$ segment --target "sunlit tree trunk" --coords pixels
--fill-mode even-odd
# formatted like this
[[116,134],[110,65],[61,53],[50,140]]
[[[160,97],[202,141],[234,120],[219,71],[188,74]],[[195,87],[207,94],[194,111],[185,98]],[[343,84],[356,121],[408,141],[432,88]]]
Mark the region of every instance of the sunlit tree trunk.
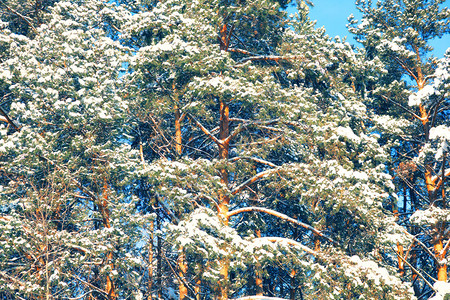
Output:
[[183,300],[187,299],[188,295],[188,290],[186,285],[185,284],[186,275],[188,267],[185,253],[182,246],[181,248],[180,246],[179,253],[177,262],[178,266],[179,284],[179,300]]
[[[109,211],[108,204],[108,191],[109,187],[105,178],[103,188],[103,200],[99,204],[99,208],[103,221],[103,225],[107,228],[111,228]],[[106,289],[108,300],[113,300],[117,298],[117,295],[115,289],[114,283],[110,276],[107,274],[106,283]],[[113,258],[113,254],[110,250],[106,256],[106,263],[111,267],[111,271],[114,270]]]
[[296,284],[295,280],[296,272],[295,270],[291,270],[290,277],[290,300],[296,300]]
[[152,220],[150,223],[150,235],[148,243],[148,253],[149,251],[148,258],[148,286],[147,284],[148,290],[148,295],[147,300],[151,300],[153,299],[152,295],[153,283],[153,250],[154,230],[154,223]]
[[200,300],[201,298],[201,280],[200,275],[196,278],[194,290],[195,294],[195,300]]
[[[263,295],[263,283],[262,272],[262,268],[261,264],[257,258],[257,262],[255,265],[255,279],[256,295],[261,296]],[[256,236],[259,238],[261,238],[261,232],[258,228],[258,230],[256,230]]]
[[[160,234],[157,238],[157,271],[157,275],[156,273],[157,279],[156,278],[157,283],[157,293],[158,299],[162,299],[162,244],[161,237]],[[161,230],[161,218],[159,214],[160,213],[157,213],[156,220],[156,224],[158,232],[162,231]],[[159,205],[159,202],[157,198],[156,199],[156,206],[158,209]]]
[[[222,99],[219,104],[220,114],[219,136],[221,143],[219,146],[219,158],[222,160],[227,160],[229,155],[229,142],[225,142],[225,141],[229,134],[229,108],[227,104],[226,104]],[[220,272],[220,280],[218,286],[219,290],[219,294],[220,300],[224,300],[228,299],[228,269],[229,263],[228,259],[223,259],[220,263],[221,267]],[[228,225],[229,219],[228,213],[229,209],[229,201],[230,199],[228,195],[224,193],[219,194],[218,214],[219,218],[223,223],[224,225]],[[220,174],[221,182],[224,187],[228,187],[228,173],[226,169],[220,169]]]
[[[435,178],[433,178],[433,164],[428,162],[425,166],[425,182],[429,197],[429,201],[431,205],[435,205],[436,195],[436,185]],[[442,230],[441,226],[436,225],[435,230],[437,232],[433,247],[436,254],[437,258],[443,259],[441,252],[443,249],[443,240]],[[429,120],[429,115],[424,105],[420,104],[419,108],[421,120],[426,141],[429,141],[429,127],[430,129]],[[446,264],[440,264],[440,262],[437,266],[437,281],[447,281],[447,268]],[[417,75],[417,80],[416,80],[419,92],[423,89],[426,83],[421,67],[420,65],[416,67]],[[421,61],[418,49],[416,50],[418,61]]]

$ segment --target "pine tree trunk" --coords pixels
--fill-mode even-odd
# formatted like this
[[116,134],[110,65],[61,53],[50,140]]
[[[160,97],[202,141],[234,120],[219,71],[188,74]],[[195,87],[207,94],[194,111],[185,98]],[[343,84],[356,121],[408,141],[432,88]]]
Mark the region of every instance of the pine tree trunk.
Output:
[[[435,182],[433,178],[433,166],[430,162],[425,165],[425,182],[429,197],[429,201],[431,205],[435,205],[436,195],[436,189]],[[429,141],[429,115],[424,106],[421,103],[419,107],[421,120],[422,123],[426,141]],[[443,244],[441,230],[440,226],[436,225],[435,230],[437,232],[433,247],[436,254],[437,258],[442,259],[443,257],[441,253],[443,249]],[[444,264],[437,264],[437,281],[447,281],[447,266]],[[420,91],[424,88],[425,84],[425,80],[420,66],[416,67],[417,75],[417,82],[418,90]],[[418,50],[416,49],[418,60],[420,62],[420,56]]]
[[[107,228],[111,228],[110,221],[110,216],[108,206],[108,193],[109,187],[105,178],[102,192],[103,196],[103,200],[98,206],[101,216],[102,216],[103,226]],[[117,295],[115,289],[114,282],[108,274],[106,280],[106,291],[108,295],[108,300],[112,300],[117,299]],[[114,264],[112,263],[113,259],[113,255],[112,252],[108,252],[106,256],[106,262],[111,266],[111,271],[114,270]]]
[[404,250],[403,246],[399,243],[397,243],[397,248],[398,260],[398,264],[399,274],[402,278],[405,274],[404,265],[404,261],[399,257],[404,257]]
[[175,115],[175,149],[178,156],[181,156],[182,152],[182,143],[181,126],[180,117],[181,119],[180,111],[178,106],[177,103],[174,107]]
[[195,300],[200,300],[201,298],[201,294],[200,296],[201,290],[201,279],[199,275],[198,278],[197,277],[194,289],[195,295]]
[[[161,236],[158,236],[157,239],[157,275],[156,273],[157,279],[157,291],[158,299],[162,299],[162,247]],[[161,222],[160,217],[158,212],[157,214],[157,219],[156,217],[157,225],[157,230],[160,231],[161,229]],[[159,202],[157,198],[156,200],[156,205],[157,209],[159,206]]]
[[290,300],[296,300],[296,289],[295,278],[296,272],[295,270],[291,270],[290,279]]
[[150,223],[150,237],[148,243],[148,249],[149,253],[148,262],[148,295],[147,300],[152,300],[152,291],[153,285],[152,287],[153,281],[153,249],[154,229],[154,223],[152,220]]
[[[447,280],[447,265],[445,264],[440,264],[436,267],[438,268],[437,273],[438,271],[437,279],[438,281],[442,281],[446,282]],[[434,249],[436,256],[439,260],[441,260],[445,257],[445,253],[442,253],[443,247],[443,243],[441,238],[437,240],[434,245]]]
[[187,299],[188,295],[188,290],[184,282],[185,282],[186,275],[188,267],[186,260],[186,256],[183,247],[180,247],[179,252],[178,260],[177,262],[179,271],[178,274],[180,279],[179,282],[179,300],[183,300]]
[[[219,136],[221,141],[225,141],[229,134],[229,107],[224,101],[220,101],[220,117]],[[224,259],[220,262],[221,268],[220,272],[219,289],[219,294],[220,300],[224,300],[228,299],[228,267],[229,263],[228,259]],[[219,195],[218,216],[222,221],[224,225],[228,226],[229,216],[228,218],[229,203],[230,197],[225,194]],[[227,160],[229,152],[229,143],[224,142],[219,145],[219,158],[222,160]],[[223,186],[228,186],[228,173],[226,169],[222,169],[218,172],[220,172],[221,182]]]
[[[261,296],[263,295],[263,286],[262,269],[261,262],[260,264],[258,259],[257,258],[257,262],[255,265],[255,279],[256,295]],[[259,239],[261,236],[261,232],[258,228],[258,230],[256,230],[256,235]]]

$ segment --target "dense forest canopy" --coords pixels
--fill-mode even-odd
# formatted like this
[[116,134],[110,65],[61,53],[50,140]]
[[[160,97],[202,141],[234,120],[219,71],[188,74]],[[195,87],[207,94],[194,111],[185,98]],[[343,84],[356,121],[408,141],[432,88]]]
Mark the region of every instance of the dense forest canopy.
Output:
[[[417,299],[446,299],[450,293],[447,275],[450,211],[448,205],[450,166],[449,150],[450,132],[450,51],[440,58],[431,55],[430,40],[448,37],[450,11],[443,0],[358,0],[355,5],[362,13],[361,20],[349,19],[349,29],[361,45],[357,47],[337,38],[332,39],[308,17],[311,1],[261,0],[192,0],[44,1],[0,0],[0,299]],[[298,12],[290,16],[284,11],[290,5],[296,5]]]

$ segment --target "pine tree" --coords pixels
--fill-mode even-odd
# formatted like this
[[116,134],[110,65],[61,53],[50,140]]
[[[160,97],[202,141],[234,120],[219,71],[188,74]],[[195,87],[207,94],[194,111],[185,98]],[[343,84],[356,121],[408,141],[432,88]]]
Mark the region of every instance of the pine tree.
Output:
[[[135,107],[151,116],[150,137],[158,137],[159,145],[149,144],[143,146],[147,164],[145,177],[167,211],[178,219],[168,227],[167,236],[174,245],[173,251],[179,255],[177,277],[180,298],[202,295],[214,295],[220,299],[248,294],[252,291],[277,296],[321,293],[326,298],[342,295],[354,296],[361,292],[373,297],[390,292],[409,298],[402,283],[394,277],[386,277],[372,289],[365,289],[344,275],[344,270],[355,270],[352,275],[368,272],[378,272],[376,263],[365,269],[365,260],[390,250],[379,250],[381,237],[389,221],[380,221],[384,216],[380,205],[392,189],[382,163],[388,157],[377,142],[376,136],[365,130],[365,106],[361,104],[355,78],[361,63],[347,43],[332,41],[307,18],[307,6],[302,2],[298,18],[290,21],[283,16],[276,2],[260,1],[252,4],[242,3],[166,1],[135,15],[123,29],[124,39],[135,43],[136,53],[130,65],[133,72],[128,77],[135,96]],[[286,276],[299,284],[283,292],[283,281]],[[327,274],[328,269],[321,264],[345,266]],[[317,280],[309,280],[308,272],[317,273]],[[296,26],[297,33],[290,31],[289,25]],[[331,290],[330,285],[338,285],[341,289]],[[331,248],[338,252],[325,255]],[[350,256],[360,254],[364,260]],[[298,289],[303,284],[308,289]]]
[[23,297],[28,299],[89,297],[103,299],[137,298],[224,299],[254,295],[294,298],[334,299],[364,297],[370,299],[413,299],[411,285],[402,282],[389,263],[396,258],[392,240],[402,229],[382,206],[395,194],[392,179],[385,171],[390,145],[380,146],[378,128],[370,126],[367,107],[363,103],[361,77],[379,74],[372,66],[364,64],[365,56],[340,39],[332,40],[308,18],[308,5],[300,0],[297,16],[287,17],[284,11],[287,1],[197,1],[173,0],[165,1],[61,1],[41,15],[33,34],[14,30],[8,18],[1,22],[0,84],[4,103],[0,150],[0,293],[3,298]]
[[[391,148],[392,159],[388,169],[395,178],[398,197],[393,198],[392,209],[399,222],[403,223],[411,234],[408,249],[406,244],[398,244],[397,250],[399,255],[398,266],[401,275],[405,275],[405,268],[411,270],[411,281],[415,283],[416,296],[423,296],[432,291],[421,279],[417,280],[417,271],[407,267],[404,262],[405,257],[417,269],[421,268],[440,281],[447,281],[447,266],[444,260],[448,249],[448,244],[442,244],[448,239],[447,228],[446,179],[449,175],[447,154],[448,152],[449,128],[448,68],[449,52],[440,60],[431,55],[430,41],[442,37],[450,32],[449,21],[450,10],[444,6],[444,1],[377,1],[376,6],[370,1],[358,1],[357,6],[363,14],[363,19],[359,24],[353,20],[351,30],[364,46],[368,63],[382,71],[378,76],[367,77],[361,81],[370,98],[370,105],[373,111],[373,126],[379,128],[386,146]],[[424,288],[420,289],[420,280]],[[432,252],[427,247],[434,247]]]
[[35,34],[30,37],[13,33],[6,26],[2,28],[0,40],[8,55],[1,63],[0,82],[9,91],[2,99],[8,105],[4,116],[7,121],[1,125],[0,218],[0,292],[4,298],[19,297],[30,299],[88,297],[114,299],[139,293],[140,273],[145,266],[141,263],[138,242],[145,237],[142,227],[151,220],[151,216],[142,216],[136,213],[134,202],[136,198],[130,191],[129,186],[139,162],[137,152],[131,151],[129,135],[131,127],[123,86],[118,76],[130,51],[107,36],[105,19],[108,14],[118,14],[116,5],[91,0],[83,5],[66,2],[58,3],[45,18],[43,25],[35,28]]

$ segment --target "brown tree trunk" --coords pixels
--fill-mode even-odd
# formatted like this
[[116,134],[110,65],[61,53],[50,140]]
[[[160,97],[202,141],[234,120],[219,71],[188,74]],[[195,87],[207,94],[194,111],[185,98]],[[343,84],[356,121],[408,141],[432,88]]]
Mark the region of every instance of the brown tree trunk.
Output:
[[[161,236],[158,236],[157,239],[157,275],[156,273],[157,279],[157,291],[158,299],[162,299],[162,245]],[[161,218],[158,212],[157,214],[156,220],[157,230],[160,231],[161,229]],[[157,198],[156,201],[156,207],[159,208],[159,202]]]
[[183,300],[187,299],[188,295],[188,291],[187,287],[184,282],[185,282],[186,275],[188,267],[186,260],[186,256],[183,247],[180,247],[179,252],[178,261],[177,261],[179,272],[178,270],[179,279],[180,277],[179,284],[179,300]]
[[[219,146],[219,158],[223,160],[227,160],[229,152],[229,142],[225,142],[225,140],[229,134],[229,107],[225,102],[221,100],[219,110],[220,108],[220,113],[219,136],[221,142],[222,142]],[[219,290],[219,299],[224,300],[228,299],[228,267],[229,263],[228,259],[225,259],[220,262],[221,267],[220,274],[221,280],[220,278],[218,286]],[[222,193],[219,195],[218,216],[222,221],[224,225],[228,226],[229,218],[228,214],[230,197],[226,194]],[[224,187],[228,186],[228,173],[226,169],[221,169],[220,172],[221,182]]]
[[404,250],[403,246],[399,243],[397,243],[397,246],[398,262],[399,275],[402,277],[405,275],[404,262],[400,257],[404,257]]
[[[255,279],[256,295],[261,296],[263,295],[263,284],[262,271],[262,267],[257,257],[257,262],[255,265]],[[259,238],[261,238],[261,232],[258,228],[256,231],[256,236]]]
[[[106,179],[104,179],[103,192],[103,201],[98,205],[103,221],[103,225],[107,228],[111,228],[110,221],[110,216],[108,206],[108,193],[109,187],[107,183]],[[108,300],[112,300],[117,299],[117,295],[115,289],[114,283],[110,276],[107,274],[106,283],[106,291],[108,295]],[[112,271],[113,269],[114,271],[113,256],[112,252],[108,252],[106,256],[106,261],[110,266]]]
[[[425,165],[425,180],[429,198],[431,205],[435,205],[436,195],[436,183],[433,177],[433,165],[429,163]],[[445,257],[445,253],[441,253],[443,249],[443,237],[441,233],[441,228],[437,225],[435,229],[437,232],[437,238],[434,243],[433,247],[437,258],[441,260]],[[419,107],[421,119],[426,140],[429,141],[429,115],[424,106],[421,103]],[[437,266],[437,274],[438,272],[437,281],[447,281],[447,268],[446,264],[440,264],[440,262]],[[421,67],[418,65],[416,69],[417,73],[417,85],[419,91],[423,89],[426,83]],[[416,48],[416,51],[418,61],[421,61],[419,52]]]
[[176,152],[178,156],[181,156],[182,152],[182,143],[181,128],[180,115],[180,111],[178,105],[175,105],[174,109],[175,111],[175,146]]
[[148,295],[147,300],[152,300],[152,291],[153,285],[152,287],[153,281],[153,249],[154,229],[154,223],[152,220],[150,223],[150,237],[148,243],[148,249],[149,253],[148,262]]
[[[442,252],[443,248],[443,244],[442,239],[439,239],[435,242],[434,246],[434,250],[437,258],[440,260],[444,259],[445,255],[446,254]],[[436,267],[438,268],[437,272],[438,270],[437,280],[446,282],[447,280],[447,265],[445,264],[440,264]]]
[[290,277],[290,300],[296,300],[296,289],[295,278],[296,272],[295,270],[291,270]]
[[201,298],[201,280],[200,275],[196,280],[195,286],[194,288],[195,296],[195,300],[200,300]]

